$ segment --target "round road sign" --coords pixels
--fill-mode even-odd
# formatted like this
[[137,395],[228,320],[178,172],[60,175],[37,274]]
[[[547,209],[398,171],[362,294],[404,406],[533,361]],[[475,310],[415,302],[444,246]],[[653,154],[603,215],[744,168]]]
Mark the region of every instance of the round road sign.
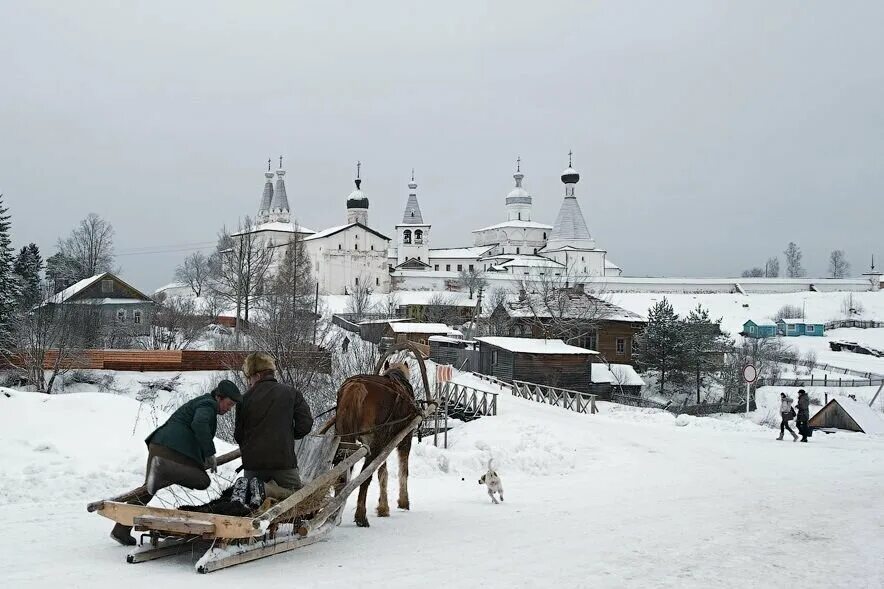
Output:
[[757,378],[757,370],[755,366],[751,364],[747,364],[743,370],[743,377],[745,382],[749,383],[753,383]]

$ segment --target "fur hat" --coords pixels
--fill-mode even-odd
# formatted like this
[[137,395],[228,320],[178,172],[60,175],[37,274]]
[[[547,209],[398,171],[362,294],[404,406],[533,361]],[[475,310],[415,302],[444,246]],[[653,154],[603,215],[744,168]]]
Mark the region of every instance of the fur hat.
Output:
[[274,359],[269,354],[262,352],[252,352],[245,358],[242,370],[246,377],[248,378],[260,372],[267,371],[275,371],[276,367]]

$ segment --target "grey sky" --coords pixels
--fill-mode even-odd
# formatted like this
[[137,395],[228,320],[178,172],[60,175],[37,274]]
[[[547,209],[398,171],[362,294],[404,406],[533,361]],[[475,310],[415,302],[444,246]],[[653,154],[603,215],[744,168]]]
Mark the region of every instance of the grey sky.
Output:
[[[266,158],[286,155],[288,197],[301,224],[317,229],[342,223],[357,159],[363,160],[363,188],[371,201],[370,224],[390,236],[407,199],[406,182],[414,166],[424,218],[433,223],[433,247],[472,244],[471,230],[503,220],[515,157],[520,154],[537,221],[553,222],[564,192],[558,178],[571,148],[582,177],[577,193],[593,236],[628,275],[732,275],[783,250],[790,238],[800,243],[810,274],[823,275],[829,250],[843,247],[857,272],[866,270],[872,252],[880,256],[884,206],[884,37],[880,33],[884,3],[811,1],[747,2],[324,2],[309,6],[292,3],[96,2],[0,2],[0,187],[12,212],[16,245],[36,241],[48,256],[56,239],[92,210],[116,226],[118,252],[213,241],[219,227],[256,212]],[[125,278],[147,291],[167,282],[185,253],[119,256]]]

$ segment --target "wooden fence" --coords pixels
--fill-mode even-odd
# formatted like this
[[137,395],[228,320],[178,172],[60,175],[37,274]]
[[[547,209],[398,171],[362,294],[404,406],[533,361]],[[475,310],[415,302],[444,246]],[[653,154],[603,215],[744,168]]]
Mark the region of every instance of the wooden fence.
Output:
[[878,376],[860,377],[845,379],[838,377],[829,378],[828,374],[820,378],[812,376],[808,378],[787,378],[773,379],[759,378],[755,387],[770,386],[803,387],[821,387],[844,388],[872,386],[878,386],[884,383],[884,377]]
[[[174,350],[82,350],[73,354],[62,362],[63,368],[148,372],[167,371],[171,372],[186,371],[204,371],[238,369],[249,351]],[[306,349],[301,352],[304,364],[318,367],[319,372],[330,373],[331,365],[331,353],[320,348]],[[51,369],[55,366],[58,356],[57,350],[48,350],[44,357],[44,369]],[[19,360],[13,358],[10,362],[18,364]]]
[[419,434],[425,436],[433,435],[433,444],[438,447],[441,441],[442,445],[447,448],[448,417],[466,422],[488,416],[497,416],[497,400],[498,394],[473,388],[448,381],[444,383],[440,382],[436,384],[436,398],[439,403],[435,412],[427,417],[418,427]]
[[580,413],[589,413],[594,414],[598,412],[596,405],[596,395],[583,392],[526,382],[513,379],[512,384],[513,395],[526,399],[559,407]]
[[864,329],[873,328],[879,328],[884,327],[884,322],[874,321],[869,321],[849,319],[843,320],[836,320],[824,323],[825,329],[850,328],[860,328]]
[[512,392],[513,388],[512,384],[493,376],[479,373],[472,373],[481,380],[508,390]]

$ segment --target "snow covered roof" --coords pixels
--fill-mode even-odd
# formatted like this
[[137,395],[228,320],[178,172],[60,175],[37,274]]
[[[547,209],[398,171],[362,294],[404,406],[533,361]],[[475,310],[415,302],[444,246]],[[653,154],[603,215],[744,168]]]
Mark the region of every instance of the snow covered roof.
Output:
[[567,344],[559,339],[543,339],[508,337],[494,337],[491,336],[475,338],[480,342],[517,353],[550,354],[594,355],[599,353],[595,351]]
[[854,400],[847,397],[838,397],[831,400],[830,403],[837,403],[856,423],[862,430],[865,434],[884,435],[884,417],[866,404]]
[[592,241],[585,219],[576,197],[570,196],[566,196],[564,199],[553,227],[552,231],[549,236],[549,242],[582,241]]
[[514,220],[510,220],[490,226],[475,230],[472,232],[475,233],[490,230],[509,228],[515,228],[520,229],[531,228],[548,230],[552,230],[553,226],[532,221]]
[[609,259],[605,258],[605,269],[614,269],[621,270],[621,268],[617,265],[609,260]]
[[391,330],[395,333],[425,333],[448,334],[453,331],[450,327],[442,323],[423,323],[401,322],[390,323]]
[[358,222],[328,228],[304,238],[304,241],[308,241],[328,237],[337,233],[348,229],[357,226],[370,232],[385,240],[389,240],[390,238]]
[[309,234],[315,233],[313,230],[290,222],[277,222],[268,222],[259,224],[247,229],[231,234],[234,237],[247,234],[247,233],[268,232],[296,233]]
[[275,189],[272,194],[271,206],[270,207],[271,211],[283,211],[287,212],[290,210],[285,186],[284,178],[286,171],[280,168],[276,171],[277,177]]
[[419,205],[416,194],[413,193],[409,195],[403,216],[402,224],[413,224],[422,225],[424,224],[421,211]]
[[515,255],[511,256],[499,256],[508,260],[496,265],[501,268],[520,267],[547,268],[556,268],[561,269],[565,268],[564,264],[559,263],[554,260],[540,256],[522,255]]
[[64,302],[85,289],[94,284],[105,277],[108,273],[102,273],[81,280],[61,291],[47,298],[40,306],[44,306],[50,304],[59,304]]
[[474,247],[448,248],[429,249],[430,258],[450,258],[455,259],[459,258],[464,259],[477,259],[492,249],[493,246],[478,246]]
[[625,364],[610,364],[609,366],[603,363],[592,363],[591,368],[591,382],[596,383],[609,383],[613,385],[632,386],[644,386],[645,384],[643,380],[631,365]]
[[542,319],[556,317],[567,319],[584,319],[588,321],[637,322],[645,322],[644,317],[592,295],[573,292],[561,293],[561,300],[557,294],[551,294],[547,297],[537,293],[528,294],[524,300],[511,300],[502,305],[510,318],[527,318],[536,317]]
[[775,327],[777,324],[773,321],[769,319],[760,320],[748,319],[746,322],[752,321],[754,323],[758,326],[766,326],[771,327],[771,326]]

